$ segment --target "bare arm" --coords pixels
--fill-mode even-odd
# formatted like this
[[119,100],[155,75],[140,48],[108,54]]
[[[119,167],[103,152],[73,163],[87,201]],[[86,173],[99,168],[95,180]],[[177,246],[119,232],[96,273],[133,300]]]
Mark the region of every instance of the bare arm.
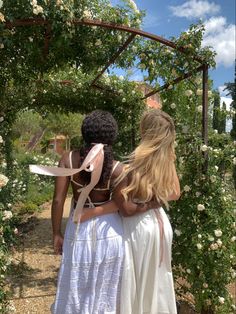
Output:
[[[69,177],[56,177],[55,181],[55,185],[53,198],[51,210],[51,218],[52,222],[53,238],[54,250],[56,254],[61,254],[62,252],[63,237],[61,233],[61,225],[64,205],[68,190],[70,181]],[[68,155],[67,154],[62,157],[62,158],[59,163],[59,166],[63,167],[67,167],[67,163]]]
[[169,194],[168,201],[177,200],[179,199],[181,193],[180,192],[180,185],[178,177],[176,170],[176,169],[175,167],[174,180],[173,184],[174,186],[174,190],[175,190],[170,196]]
[[118,211],[118,207],[116,203],[112,200],[110,201],[105,203],[99,206],[97,206],[93,208],[85,208],[83,209],[83,213],[80,221],[83,222],[90,219],[107,214],[113,213]]

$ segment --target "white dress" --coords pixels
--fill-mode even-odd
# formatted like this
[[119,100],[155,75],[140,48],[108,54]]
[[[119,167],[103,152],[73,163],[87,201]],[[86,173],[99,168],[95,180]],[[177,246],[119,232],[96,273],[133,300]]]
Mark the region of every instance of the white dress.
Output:
[[[160,233],[158,221],[156,215],[155,210],[150,210],[142,214],[123,218],[125,249],[125,257],[121,289],[121,305],[120,314],[177,314],[171,263],[171,249],[173,232],[168,218],[163,209],[159,208],[159,213],[162,219],[164,232],[163,243],[160,243]],[[163,250],[163,258],[161,262],[161,250]]]
[[122,221],[118,213],[106,215],[81,223],[80,228],[75,243],[73,243],[75,233],[76,225],[72,220],[72,213],[67,224],[64,240],[63,248],[63,252],[58,281],[56,297],[55,301],[51,308],[52,314],[115,314],[119,313],[120,296],[120,286],[124,254]]
[[[91,219],[80,224],[78,232],[76,231],[77,225],[73,221],[74,204],[73,204],[67,224],[64,238],[62,259],[58,278],[57,291],[55,301],[51,307],[52,314],[118,314],[120,311],[120,293],[121,279],[124,257],[123,226],[121,216],[117,213],[109,214]],[[88,195],[88,201],[91,206],[96,206],[102,203],[92,203]],[[110,191],[110,179],[105,189]],[[71,180],[81,188],[81,185],[74,181],[72,176]],[[118,164],[117,162],[111,171],[113,172]],[[71,155],[70,153],[70,165],[72,169]]]

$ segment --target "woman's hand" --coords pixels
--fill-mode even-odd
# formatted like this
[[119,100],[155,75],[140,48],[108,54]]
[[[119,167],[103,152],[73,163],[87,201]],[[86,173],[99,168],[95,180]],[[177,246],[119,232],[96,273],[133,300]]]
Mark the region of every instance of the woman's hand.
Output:
[[54,253],[57,255],[62,255],[62,250],[64,238],[63,237],[60,232],[59,234],[57,234],[53,235],[53,243]]

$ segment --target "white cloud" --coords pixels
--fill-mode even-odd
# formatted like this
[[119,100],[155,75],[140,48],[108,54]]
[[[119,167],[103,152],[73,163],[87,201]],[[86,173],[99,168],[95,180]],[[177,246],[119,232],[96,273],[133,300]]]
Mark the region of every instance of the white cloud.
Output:
[[216,59],[217,66],[222,65],[226,67],[230,67],[234,64],[235,56],[235,26],[232,24],[228,24],[225,18],[221,16],[217,17],[213,17],[204,22],[206,30],[203,39],[202,46],[211,46],[217,52]]
[[210,2],[206,0],[190,0],[178,6],[171,6],[169,7],[173,14],[174,15],[180,17],[184,17],[189,19],[194,18],[203,18],[208,15],[213,15],[219,12],[221,7],[213,2]]

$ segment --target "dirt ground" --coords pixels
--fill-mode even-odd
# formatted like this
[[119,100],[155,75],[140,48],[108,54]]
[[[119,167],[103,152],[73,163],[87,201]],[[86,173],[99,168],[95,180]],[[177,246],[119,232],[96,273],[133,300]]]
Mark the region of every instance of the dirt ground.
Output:
[[[54,255],[52,248],[52,239],[50,213],[50,204],[47,204],[42,212],[32,217],[26,225],[27,232],[24,232],[21,237],[21,244],[15,250],[13,257],[14,265],[12,270],[12,274],[8,281],[12,297],[11,298],[11,303],[16,309],[14,313],[21,314],[50,314],[50,306],[54,299],[56,288],[57,273],[58,273],[60,261],[60,256]],[[181,303],[180,314],[193,314],[196,312],[184,304]],[[65,227],[67,217],[69,213],[70,199],[67,198],[64,211],[63,226]],[[230,290],[236,299],[236,285],[231,285]]]
[[[52,247],[52,236],[50,214],[50,204],[47,205],[45,210],[30,219],[28,226],[29,231],[23,234],[21,244],[15,251],[13,255],[14,266],[12,270],[12,275],[9,281],[10,290],[12,294],[11,302],[14,306],[17,314],[46,314],[50,313],[50,306],[53,302],[56,289],[57,274],[59,269],[60,260],[60,256],[54,255]],[[63,225],[65,228],[66,219],[69,213],[70,199],[67,199],[64,212]]]

